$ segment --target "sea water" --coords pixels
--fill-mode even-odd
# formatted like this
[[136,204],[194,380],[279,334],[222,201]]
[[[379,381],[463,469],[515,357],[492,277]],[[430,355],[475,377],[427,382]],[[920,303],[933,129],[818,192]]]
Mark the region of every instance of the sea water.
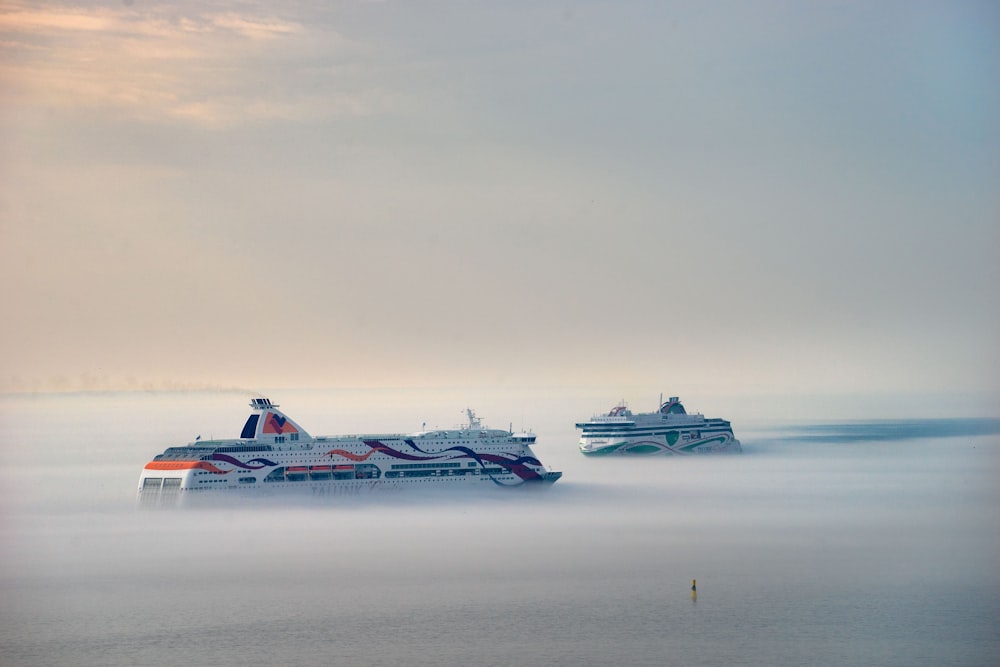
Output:
[[[988,665],[1000,657],[1000,484],[1000,423],[989,419],[879,420],[813,423],[731,419],[746,451],[738,456],[590,459],[578,454],[573,424],[597,408],[555,395],[478,397],[489,426],[536,429],[538,458],[565,475],[545,492],[416,490],[358,499],[295,499],[269,504],[226,498],[214,507],[172,511],[137,511],[134,498],[141,466],[166,447],[202,437],[236,437],[248,412],[248,395],[224,392],[15,396],[0,398],[0,665],[737,665]],[[313,435],[445,427],[461,421],[462,393],[373,390],[365,392],[284,392],[270,397]]]

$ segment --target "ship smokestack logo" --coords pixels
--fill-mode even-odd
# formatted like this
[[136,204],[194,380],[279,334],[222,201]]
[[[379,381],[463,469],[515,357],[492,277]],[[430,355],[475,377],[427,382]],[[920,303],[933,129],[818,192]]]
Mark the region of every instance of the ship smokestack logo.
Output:
[[298,433],[297,429],[290,423],[286,417],[272,413],[268,413],[263,431],[263,433],[269,434]]

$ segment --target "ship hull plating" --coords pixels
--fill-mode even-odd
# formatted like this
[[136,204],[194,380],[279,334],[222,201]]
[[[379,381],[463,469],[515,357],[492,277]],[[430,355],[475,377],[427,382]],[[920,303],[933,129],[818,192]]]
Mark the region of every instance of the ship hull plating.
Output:
[[677,397],[672,397],[666,402],[661,400],[658,412],[633,414],[623,402],[607,413],[596,415],[586,422],[577,423],[576,427],[582,431],[579,443],[580,453],[590,457],[621,455],[676,455],[738,453],[742,451],[741,443],[735,438],[729,421],[717,418],[706,418],[700,414],[688,414]]
[[601,436],[580,438],[580,450],[585,456],[636,455],[644,456],[657,455],[681,455],[727,453],[738,453],[742,451],[740,443],[730,434],[721,434],[713,437],[696,439],[684,438],[682,432],[672,431],[663,434],[611,439]]
[[561,473],[544,468],[532,451],[535,435],[484,428],[470,409],[468,426],[406,435],[372,435],[312,437],[267,399],[256,399],[250,404],[254,409],[238,440],[197,441],[182,447],[170,447],[147,464],[139,477],[138,504],[145,507],[174,506],[202,497],[239,496],[277,497],[282,495],[324,497],[345,497],[410,488],[545,487],[559,479]]

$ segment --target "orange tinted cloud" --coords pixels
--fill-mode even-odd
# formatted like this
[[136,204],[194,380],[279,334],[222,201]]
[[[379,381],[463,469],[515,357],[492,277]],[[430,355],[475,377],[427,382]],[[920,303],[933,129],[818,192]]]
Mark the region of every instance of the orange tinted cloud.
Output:
[[[185,119],[208,124],[273,113],[273,107],[248,104],[239,92],[241,81],[215,75],[237,69],[247,45],[257,41],[275,42],[303,32],[301,25],[272,17],[221,13],[193,13],[178,17],[174,8],[148,10],[64,7],[37,9],[24,6],[0,13],[0,78],[11,103],[27,108],[112,109],[132,117]],[[279,109],[278,118],[288,114]],[[218,84],[224,79],[226,91]]]

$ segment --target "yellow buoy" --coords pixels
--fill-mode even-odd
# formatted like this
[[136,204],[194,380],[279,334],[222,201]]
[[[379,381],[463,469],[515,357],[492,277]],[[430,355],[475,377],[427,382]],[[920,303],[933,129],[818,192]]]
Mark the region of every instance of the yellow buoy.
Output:
[[694,579],[692,580],[691,593],[691,597],[692,601],[696,601],[697,599],[697,593],[696,580]]

